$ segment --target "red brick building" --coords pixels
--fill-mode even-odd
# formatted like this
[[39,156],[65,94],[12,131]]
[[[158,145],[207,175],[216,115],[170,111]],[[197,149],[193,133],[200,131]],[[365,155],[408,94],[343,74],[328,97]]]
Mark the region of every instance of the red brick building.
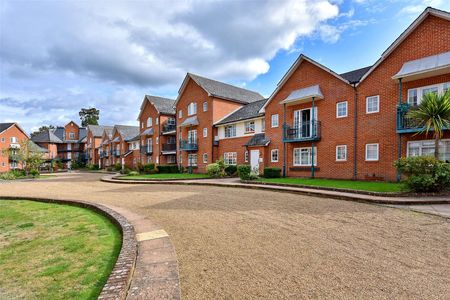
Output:
[[154,163],[158,165],[163,165],[176,164],[176,128],[175,107],[174,109],[175,100],[147,95],[143,99],[138,118],[140,131],[140,160],[142,164],[150,163]]
[[111,147],[112,133],[113,128],[108,127],[103,129],[100,146],[100,153],[99,158],[100,156],[100,162],[99,166],[100,168],[104,168],[108,167],[112,165],[112,157],[111,153],[112,149]]
[[205,172],[207,164],[214,162],[219,157],[217,140],[215,137],[217,134],[214,124],[237,110],[246,104],[261,100],[264,98],[258,93],[206,78],[194,74],[188,73],[185,78],[180,88],[178,96],[175,103],[176,113],[178,148],[177,147],[178,164],[182,167],[191,169],[195,172]]
[[27,133],[16,123],[0,123],[0,173],[9,171],[13,169],[21,168],[22,166],[20,165],[15,152],[18,151],[23,143],[29,140]]
[[112,130],[113,126],[90,125],[88,125],[87,128],[86,142],[86,146],[87,162],[93,165],[101,165],[100,154],[101,150],[102,136],[105,129]]
[[113,128],[111,135],[111,139],[109,144],[110,154],[109,159],[110,165],[120,164],[122,168],[126,167],[131,169],[136,167],[139,160],[139,126],[115,125]]

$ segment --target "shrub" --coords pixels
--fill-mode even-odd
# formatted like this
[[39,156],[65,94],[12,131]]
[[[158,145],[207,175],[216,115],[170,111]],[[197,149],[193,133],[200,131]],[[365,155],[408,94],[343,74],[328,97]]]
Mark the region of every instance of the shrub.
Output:
[[5,180],[13,180],[17,178],[15,174],[13,173],[15,172],[6,172],[1,174],[0,175],[0,179]]
[[139,172],[135,171],[131,171],[127,174],[130,176],[136,176],[140,174]]
[[239,165],[237,168],[237,173],[240,179],[243,180],[252,180],[256,178],[256,176],[251,173],[251,166],[247,164],[243,165]]
[[41,174],[40,173],[38,170],[34,169],[31,169],[33,170],[30,170],[29,174],[33,177],[37,177]]
[[122,165],[119,163],[115,163],[113,167],[114,171],[120,171],[122,169]]
[[128,174],[132,171],[128,168],[126,166],[124,169],[120,170],[120,173],[123,174]]
[[165,173],[163,174],[172,173],[179,173],[179,169],[177,165],[161,165],[159,166],[158,167],[159,173]]
[[99,165],[95,164],[88,164],[87,167],[88,170],[99,170],[99,168],[100,170]]
[[437,160],[433,157],[429,156],[420,156],[416,157],[402,158],[396,161],[394,164],[399,171],[408,177],[404,181],[407,187],[414,192],[439,192],[450,187],[450,164]]
[[155,170],[155,164],[153,163],[148,163],[143,166],[143,172],[147,174],[154,174]]
[[237,173],[237,166],[235,165],[229,165],[225,167],[225,172],[227,176],[235,176]]
[[264,168],[264,175],[262,175],[266,178],[280,178],[281,176],[281,169],[279,168],[273,167],[275,168]]
[[110,172],[113,171],[113,167],[112,166],[108,166],[107,168],[106,166],[106,170]]
[[210,177],[217,178],[223,177],[225,173],[224,172],[221,168],[221,166],[217,163],[214,163],[207,165],[206,169],[207,173]]
[[138,162],[136,166],[136,171],[140,173],[144,172],[144,165],[140,162]]

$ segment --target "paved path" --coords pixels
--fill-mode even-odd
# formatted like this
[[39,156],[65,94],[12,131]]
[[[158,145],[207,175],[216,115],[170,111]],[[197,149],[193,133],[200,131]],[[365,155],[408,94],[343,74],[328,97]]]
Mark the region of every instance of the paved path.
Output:
[[441,217],[449,218],[450,220],[450,204],[438,204],[434,205],[392,205],[392,208],[393,207],[412,210],[414,211],[428,213],[443,216]]

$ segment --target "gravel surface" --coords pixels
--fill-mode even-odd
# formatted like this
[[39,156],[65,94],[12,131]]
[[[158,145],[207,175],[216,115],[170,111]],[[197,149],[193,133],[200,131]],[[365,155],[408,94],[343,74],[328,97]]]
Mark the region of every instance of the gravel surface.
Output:
[[350,298],[371,299],[415,298],[420,299],[450,299],[450,220],[438,217],[394,208],[314,197],[255,190],[197,186],[169,185],[128,185],[105,183],[98,181],[102,174],[60,174],[58,178],[24,182],[5,183],[0,186],[0,195],[36,196],[84,200],[124,207],[143,215],[160,224],[169,233],[178,255],[183,299],[288,299],[311,298],[346,299]]

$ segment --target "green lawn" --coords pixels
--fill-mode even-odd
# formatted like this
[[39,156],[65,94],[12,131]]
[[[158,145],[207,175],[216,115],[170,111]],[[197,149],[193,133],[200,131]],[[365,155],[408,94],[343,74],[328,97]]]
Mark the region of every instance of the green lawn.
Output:
[[199,174],[179,173],[170,173],[166,174],[150,174],[132,175],[122,176],[118,177],[121,179],[132,180],[138,179],[137,180],[147,179],[156,180],[160,180],[181,179],[195,179],[204,178],[208,178],[210,177],[206,174]]
[[403,184],[399,183],[378,182],[362,181],[342,180],[322,179],[300,178],[259,178],[258,181],[269,183],[285,184],[296,185],[305,185],[322,187],[335,188],[358,190],[376,192],[401,192],[404,188]]
[[0,299],[96,299],[107,279],[115,263],[121,247],[121,233],[107,218],[87,209],[72,206],[20,200],[0,200]]

